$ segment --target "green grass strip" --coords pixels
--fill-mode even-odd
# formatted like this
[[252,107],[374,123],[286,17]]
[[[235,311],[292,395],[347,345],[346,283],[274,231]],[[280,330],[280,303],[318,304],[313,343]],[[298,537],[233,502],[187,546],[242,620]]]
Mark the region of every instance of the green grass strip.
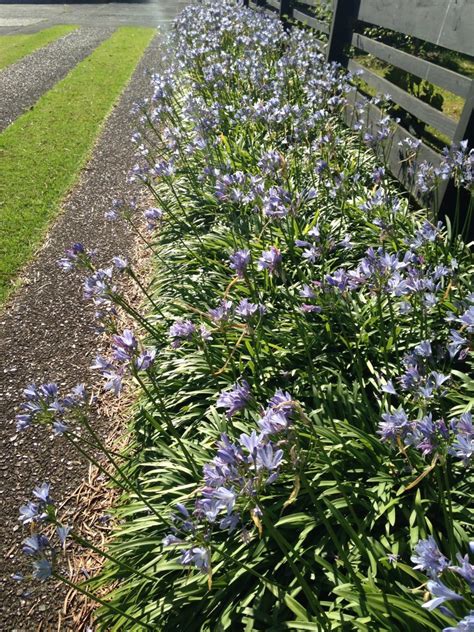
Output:
[[50,222],[58,212],[61,202],[89,155],[104,119],[124,87],[156,30],[149,28],[122,27],[69,73],[67,77],[39,99],[35,108],[20,117],[0,135],[0,301],[5,299],[12,287],[15,276],[41,242]]
[[33,52],[59,38],[77,29],[77,26],[67,25],[59,25],[31,34],[5,35],[0,36],[0,70],[27,55]]

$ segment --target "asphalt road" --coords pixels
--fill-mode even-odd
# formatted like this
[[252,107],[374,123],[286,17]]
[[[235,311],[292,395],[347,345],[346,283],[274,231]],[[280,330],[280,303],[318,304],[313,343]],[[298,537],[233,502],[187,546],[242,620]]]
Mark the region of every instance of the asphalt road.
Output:
[[10,34],[31,33],[58,24],[70,24],[100,27],[115,27],[129,25],[154,27],[160,25],[164,26],[172,21],[181,8],[189,4],[189,0],[156,0],[128,2],[75,2],[67,4],[57,3],[46,3],[30,0],[20,2],[0,1],[0,34]]

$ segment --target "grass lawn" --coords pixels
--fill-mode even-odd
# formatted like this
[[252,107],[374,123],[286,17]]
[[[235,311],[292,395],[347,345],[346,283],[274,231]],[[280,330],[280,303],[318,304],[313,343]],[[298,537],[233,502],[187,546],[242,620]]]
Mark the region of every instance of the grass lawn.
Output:
[[0,70],[11,64],[21,58],[76,29],[78,26],[64,25],[58,25],[32,34],[6,35],[0,36]]
[[0,135],[0,260],[0,301],[5,299],[19,270],[31,256],[42,240],[50,222],[58,212],[62,200],[87,159],[104,119],[124,87],[156,30],[149,28],[122,27],[76,67],[60,82],[37,102],[36,107],[19,118]]
[[[426,82],[433,90],[435,94],[442,96],[442,106],[437,106],[435,102],[429,104],[442,112],[447,116],[457,121],[460,117],[462,112],[465,100],[461,97],[450,92],[440,87]],[[376,74],[393,82],[393,78],[387,77],[390,71],[393,67],[388,64],[369,55],[361,55],[354,57],[356,61],[370,69]],[[449,138],[428,124],[425,129],[425,135],[422,139],[439,151],[445,146],[449,146],[451,142]],[[470,77],[474,76],[474,60],[459,56],[454,58],[457,67],[451,68],[452,70]],[[371,96],[376,95],[376,90],[363,81],[363,76],[361,82],[364,92]],[[403,85],[400,86],[405,89]]]

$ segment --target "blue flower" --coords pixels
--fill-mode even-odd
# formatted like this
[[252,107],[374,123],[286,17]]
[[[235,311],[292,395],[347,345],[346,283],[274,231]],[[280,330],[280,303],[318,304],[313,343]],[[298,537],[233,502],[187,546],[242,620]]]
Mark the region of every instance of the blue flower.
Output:
[[[269,443],[258,448],[257,453],[257,468],[258,470],[263,468],[271,472],[278,469],[282,463],[283,453],[282,449],[274,450],[272,443]],[[267,481],[267,483],[273,482],[276,478],[276,474],[273,474]]]
[[49,541],[47,537],[41,534],[34,534],[27,538],[23,543],[23,552],[27,555],[35,555],[43,551],[50,546]]
[[287,216],[291,209],[291,197],[290,193],[281,187],[271,187],[268,192],[263,201],[263,211],[266,216],[280,219]]
[[266,310],[264,305],[252,303],[245,298],[241,300],[235,311],[236,315],[240,316],[246,320],[250,320],[257,312],[260,316],[264,314]]
[[232,307],[232,301],[222,300],[216,309],[210,309],[208,313],[212,320],[217,323],[223,322],[228,320],[231,313]]
[[304,298],[314,298],[317,296],[316,295],[314,291],[308,284],[304,284],[301,290],[299,290],[299,295]]
[[129,266],[128,260],[125,258],[121,256],[114,256],[112,260],[115,267],[118,271],[125,271]]
[[251,254],[250,256],[250,251],[246,249],[241,249],[243,250],[238,250],[230,256],[229,260],[230,262],[230,268],[233,269],[240,278],[243,278],[246,270],[250,262]]
[[17,432],[21,432],[21,431],[25,430],[31,426],[33,419],[31,414],[21,413],[23,414],[20,414],[16,415],[15,420],[16,418],[16,428]]
[[135,365],[138,371],[145,371],[149,369],[152,365],[154,363],[157,351],[156,348],[148,348],[143,352],[139,355],[135,362]]
[[254,460],[256,456],[257,450],[261,445],[263,436],[257,434],[255,430],[249,435],[243,434],[240,435],[240,443],[242,447],[246,449]]
[[43,558],[44,559],[35,560],[33,563],[33,577],[40,580],[44,581],[50,578],[52,574],[52,565],[50,561]]
[[269,250],[263,252],[258,262],[257,267],[260,270],[267,270],[270,274],[275,273],[277,269],[282,260],[282,256],[280,250],[273,246]]
[[91,251],[86,251],[85,247],[80,243],[75,243],[71,248],[66,250],[65,257],[58,260],[58,264],[64,271],[69,271],[75,268],[86,268],[90,266],[90,260],[94,253]]
[[416,555],[411,556],[411,561],[415,564],[414,569],[426,571],[429,576],[434,578],[435,577],[448,567],[448,560],[440,551],[433,537],[429,536],[426,540],[420,540],[415,547],[415,551]]
[[196,501],[195,508],[195,515],[199,518],[205,517],[208,522],[213,523],[216,521],[217,517],[222,509],[222,505],[220,501],[211,497],[212,498],[203,498]]
[[417,345],[414,350],[414,353],[418,356],[427,358],[432,356],[432,350],[430,341],[426,340],[424,340]]
[[219,523],[219,528],[223,530],[227,529],[230,533],[236,528],[240,521],[240,517],[237,513],[232,513],[225,516]]
[[221,507],[225,508],[228,514],[231,513],[234,507],[236,499],[236,495],[234,491],[221,486],[216,489],[212,491],[212,498],[220,502]]
[[39,510],[39,506],[32,502],[28,502],[27,504],[20,507],[20,512],[19,521],[25,525],[30,523],[40,518]]
[[153,207],[146,210],[143,214],[147,222],[147,229],[151,231],[155,229],[157,225],[163,216],[163,211],[157,208]]
[[471,611],[467,616],[457,623],[456,627],[449,627],[443,628],[443,632],[474,632],[474,611]]
[[465,466],[469,464],[474,452],[474,429],[472,419],[472,415],[470,412],[466,412],[458,419],[460,420],[453,419],[450,426],[455,433],[455,439],[449,449],[449,453],[460,458]]
[[44,483],[34,489],[33,491],[33,495],[41,501],[46,504],[51,502],[51,500],[49,494],[50,490],[50,486],[48,483]]
[[446,601],[451,600],[463,600],[463,597],[447,587],[440,580],[430,580],[427,584],[427,589],[434,597],[421,606],[431,611],[432,610],[438,607]]
[[134,354],[138,346],[138,343],[133,333],[130,329],[125,329],[121,335],[113,335],[114,358],[120,362],[128,362]]
[[176,507],[181,514],[186,518],[189,518],[189,512],[185,506],[181,503],[176,503]]
[[385,413],[381,416],[383,421],[379,423],[379,428],[376,434],[381,434],[381,441],[395,441],[397,437],[402,436],[410,429],[410,423],[408,419],[407,414],[401,407],[392,414],[390,413]]
[[110,304],[110,292],[114,289],[111,284],[113,273],[113,267],[96,270],[91,276],[85,279],[83,289],[84,298],[87,300],[94,300],[94,305]]
[[287,415],[285,415],[284,411],[279,411],[269,410],[261,419],[258,423],[263,435],[269,435],[281,432],[287,429],[290,425],[290,421]]
[[223,392],[219,396],[216,405],[217,408],[222,408],[226,409],[229,418],[241,410],[245,408],[250,401],[251,397],[250,387],[246,380],[241,380],[243,382],[234,384],[232,390]]
[[295,407],[295,402],[292,396],[288,391],[284,391],[281,389],[277,389],[275,393],[268,403],[268,406],[276,411],[281,412],[289,419],[292,415]]
[[457,559],[460,565],[458,566],[450,566],[449,568],[453,571],[460,575],[468,584],[472,592],[474,592],[474,565],[470,563],[468,555],[465,555],[463,558],[458,552]]
[[67,432],[69,428],[68,427],[64,422],[60,421],[54,421],[52,425],[53,431],[55,435],[60,436]]
[[459,318],[458,321],[467,328],[467,332],[474,333],[474,306],[470,306]]
[[460,335],[457,331],[452,329],[450,332],[450,341],[451,341],[448,345],[448,352],[452,360],[462,348],[468,344],[468,340],[464,337]]
[[459,458],[463,463],[466,467],[469,464],[474,453],[474,437],[465,436],[458,434],[455,440],[452,444],[449,451],[451,454]]
[[182,552],[181,560],[181,564],[186,565],[193,565],[197,568],[206,573],[209,569],[210,563],[210,555],[208,550],[202,547],[194,547],[190,549]]
[[57,526],[56,531],[57,536],[62,546],[65,546],[66,540],[71,530],[71,527],[66,525],[63,526],[59,525],[61,526]]

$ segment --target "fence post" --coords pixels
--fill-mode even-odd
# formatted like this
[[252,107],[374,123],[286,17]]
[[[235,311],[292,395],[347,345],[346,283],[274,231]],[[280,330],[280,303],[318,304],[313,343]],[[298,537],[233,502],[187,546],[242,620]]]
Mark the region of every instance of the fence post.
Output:
[[[439,198],[439,202],[437,211],[440,219],[444,219],[445,216],[449,217],[452,224],[455,219],[456,206],[459,205],[459,212],[465,214],[459,217],[460,225],[452,227],[459,232],[463,229],[463,224],[467,219],[466,215],[469,207],[471,194],[466,189],[462,189],[459,193],[451,179],[449,182],[440,187],[438,194]],[[454,145],[459,144],[460,140],[468,140],[468,149],[474,149],[474,80],[473,78],[468,96],[466,98],[462,112],[452,141]],[[474,240],[474,221],[471,215],[470,225],[465,227],[463,236],[466,241]]]
[[334,9],[326,55],[327,62],[337,62],[346,67],[348,63],[349,59],[345,51],[346,46],[350,45],[355,24],[359,12],[360,0],[335,0]]
[[280,0],[279,16],[283,23],[288,28],[290,24],[289,23],[292,17],[293,13],[293,0]]

